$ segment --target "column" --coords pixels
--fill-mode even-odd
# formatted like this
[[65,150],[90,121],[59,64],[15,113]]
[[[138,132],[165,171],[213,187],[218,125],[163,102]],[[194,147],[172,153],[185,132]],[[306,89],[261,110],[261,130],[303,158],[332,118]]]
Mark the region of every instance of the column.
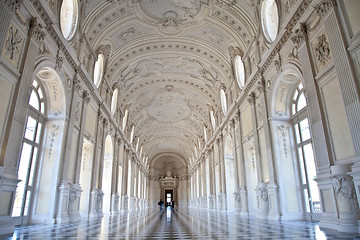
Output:
[[103,194],[99,186],[99,179],[101,179],[101,168],[100,164],[103,159],[103,148],[105,140],[104,133],[105,135],[105,128],[106,122],[100,109],[99,108],[98,115],[97,132],[95,148],[94,152],[91,185],[90,209],[89,217],[97,217],[99,214],[98,210],[101,206]]
[[[275,175],[274,160],[274,152],[273,141],[271,132],[271,128],[269,119],[268,100],[268,93],[265,86],[266,82],[262,75],[257,88],[257,97],[256,101],[260,107],[256,108],[262,112],[262,119],[257,119],[263,122],[264,134],[264,142],[266,150],[264,154],[267,157],[262,156],[263,160],[266,161],[267,169],[263,170],[268,172],[267,195],[269,211],[268,215],[268,219],[276,220],[280,220],[280,207],[279,194],[277,180]],[[257,117],[260,118],[260,116]]]
[[262,166],[261,161],[262,155],[261,157],[258,129],[258,125],[256,108],[255,104],[256,98],[255,92],[251,92],[248,97],[248,101],[250,105],[252,118],[254,139],[255,151],[256,165],[257,179],[258,183],[256,190],[257,196],[258,210],[256,214],[257,217],[263,219],[267,218],[268,210],[268,195],[267,191],[266,184],[263,180]]
[[[37,24],[36,19],[32,19],[28,33],[18,44],[19,48],[22,43],[23,56],[22,60],[19,56],[19,78],[12,80],[17,83],[12,86],[14,90],[12,96],[9,100],[9,114],[6,127],[4,127],[3,132],[4,139],[0,154],[0,201],[2,205],[7,207],[8,209],[2,211],[0,218],[0,232],[4,234],[13,232],[15,227],[11,216],[14,198],[15,198],[16,188],[19,181],[17,172],[18,162],[20,158],[20,147],[22,143],[23,131],[26,120],[26,116],[31,86],[34,79],[32,79],[40,42],[45,37],[39,35],[40,31]],[[11,16],[13,15],[13,11],[17,11],[20,7],[20,3],[15,9],[11,10],[6,7],[7,3],[3,2],[0,5],[0,18],[1,22],[0,31],[0,43],[2,47],[10,27]],[[0,67],[3,74],[7,71],[4,67]],[[21,28],[17,30],[23,31]],[[7,76],[13,75],[9,73]]]
[[[237,163],[238,169],[237,167],[238,177],[239,175],[238,181],[239,191],[238,189],[240,201],[240,214],[243,215],[248,215],[248,201],[246,185],[245,178],[246,175],[244,159],[244,152],[242,142],[242,136],[241,117],[241,113],[240,108],[237,114],[236,113],[235,122],[235,131],[234,135],[237,140],[236,143]],[[238,130],[236,132],[236,126]]]
[[[74,181],[69,183],[70,187],[68,207],[68,211],[69,221],[72,222],[78,221],[81,219],[79,209],[80,200],[81,192],[80,179],[80,175],[82,155],[82,149],[84,138],[85,125],[87,108],[88,104],[90,101],[90,95],[86,91],[82,92],[81,91],[82,97],[81,115],[80,119],[78,140],[77,147],[75,166],[75,172]],[[69,131],[69,135],[71,135],[70,133]],[[59,220],[61,219],[56,219]],[[67,170],[68,173],[68,169]]]
[[[60,178],[58,187],[57,192],[57,200],[55,214],[55,218],[57,223],[65,222],[69,222],[68,209],[68,204],[70,192],[71,185],[74,181],[75,176],[70,176],[69,171],[70,167],[75,168],[74,164],[71,158],[71,153],[73,132],[75,127],[76,105],[78,101],[81,101],[81,96],[83,93],[78,77],[75,72],[73,80],[73,85],[71,94],[70,115],[65,128],[65,134],[66,140],[63,149],[63,154],[62,163],[60,166]],[[76,147],[79,148],[79,146]]]
[[127,148],[125,144],[124,145],[124,149],[123,153],[124,155],[123,160],[123,164],[122,183],[122,190],[121,197],[122,199],[121,210],[126,211],[124,210],[128,210],[128,203],[129,197],[127,193],[128,179],[128,168],[129,170],[128,164],[129,160],[128,159],[128,154],[129,150]]
[[119,195],[118,191],[119,177],[119,164],[120,166],[119,159],[119,150],[120,142],[121,140],[119,139],[117,134],[115,134],[114,140],[115,138],[114,145],[114,155],[112,171],[112,177],[113,175],[112,182],[112,186],[111,190],[112,194],[111,199],[111,213],[118,213],[119,211]]
[[202,203],[202,207],[204,208],[208,208],[207,203],[207,187],[206,170],[206,165],[205,160],[206,162],[206,157],[204,154],[202,164],[202,196],[203,198]]
[[320,197],[322,208],[321,220],[319,226],[327,228],[338,229],[338,211],[335,201],[335,196],[332,184],[330,166],[334,165],[334,155],[331,146],[331,135],[328,131],[328,127],[326,121],[326,110],[320,106],[326,106],[321,97],[321,89],[316,78],[316,63],[314,62],[312,50],[313,47],[308,38],[308,30],[306,24],[301,24],[299,29],[296,30],[294,35],[292,38],[294,44],[297,44],[298,48],[299,59],[302,66],[304,83],[306,89],[307,103],[311,128],[315,162],[317,166],[317,181],[320,193]]
[[[348,45],[344,36],[346,25],[342,23],[338,14],[340,11],[339,6],[331,2],[322,1],[314,7],[318,12],[319,16],[323,18],[323,22],[331,49],[333,61],[338,79],[338,82],[341,93],[349,129],[348,137],[351,137],[353,148],[353,156],[349,159],[352,164],[350,175],[353,177],[345,176],[341,177],[343,185],[347,185],[349,189],[352,184],[351,181],[354,181],[356,191],[357,195],[353,195],[345,196],[349,201],[346,204],[349,209],[353,209],[354,205],[353,201],[356,201],[357,207],[360,203],[360,197],[359,193],[360,189],[360,108],[360,98],[359,79],[356,78],[356,73],[353,67],[354,63],[351,59],[348,49],[347,50]],[[340,208],[344,202],[344,195],[336,192],[337,205],[339,212],[338,228],[345,228],[350,232],[356,232],[355,225],[357,225],[360,232],[360,217],[357,211],[353,211],[352,217],[345,213],[347,210]],[[345,163],[344,166],[339,166],[337,167],[347,169],[349,165]],[[341,164],[335,161],[335,165]],[[334,174],[332,170],[332,178]],[[354,227],[350,227],[351,223]],[[341,136],[341,141],[344,140]],[[328,6],[328,8],[323,7]]]

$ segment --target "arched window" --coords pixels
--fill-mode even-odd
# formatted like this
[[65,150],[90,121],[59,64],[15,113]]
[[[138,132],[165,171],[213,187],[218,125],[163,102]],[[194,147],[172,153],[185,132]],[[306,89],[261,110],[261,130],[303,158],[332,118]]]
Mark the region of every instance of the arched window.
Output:
[[71,40],[73,37],[76,31],[78,23],[78,4],[77,0],[63,0],[60,11],[60,27],[63,34],[66,40]]
[[234,59],[234,63],[235,77],[238,85],[240,89],[243,89],[245,82],[245,71],[243,62],[241,56],[237,55]]
[[118,89],[115,89],[112,96],[111,107],[111,113],[114,114],[116,110],[117,104],[118,93]]
[[279,16],[278,7],[276,1],[277,0],[265,0],[262,2],[261,9],[261,17],[262,29],[266,39],[269,42],[273,42],[276,38],[278,32],[279,24]]
[[292,121],[295,133],[296,148],[298,156],[301,175],[302,190],[304,195],[304,200],[306,212],[310,214],[313,213],[321,213],[320,199],[319,192],[316,180],[316,168],[312,144],[312,139],[308,117],[306,98],[305,98],[303,85],[300,83],[295,89],[292,101],[292,116],[291,121]]
[[226,95],[224,89],[220,89],[220,97],[222,110],[224,115],[226,115],[227,111],[227,104]]
[[29,205],[32,193],[33,193],[34,177],[36,167],[39,157],[39,152],[42,142],[42,130],[46,119],[45,114],[45,104],[43,90],[38,81],[34,79],[32,86],[32,90],[29,101],[28,115],[26,122],[26,126],[22,141],[21,155],[18,170],[18,178],[21,180],[18,184],[16,191],[15,199],[12,212],[12,217],[25,217],[28,215]]
[[95,87],[99,87],[103,77],[104,65],[104,56],[103,54],[99,54],[96,62],[94,68],[94,84],[97,86]]

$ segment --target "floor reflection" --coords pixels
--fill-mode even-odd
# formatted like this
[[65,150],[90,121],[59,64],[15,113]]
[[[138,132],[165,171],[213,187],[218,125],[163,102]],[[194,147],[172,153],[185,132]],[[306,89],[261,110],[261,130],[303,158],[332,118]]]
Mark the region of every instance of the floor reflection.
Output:
[[167,207],[166,210],[166,219],[167,221],[171,221],[172,213],[172,208],[171,207]]
[[175,209],[169,207],[161,210],[157,208],[152,210],[135,211],[107,216],[98,219],[84,220],[78,223],[46,225],[38,225],[17,227],[13,235],[9,237],[0,236],[0,239],[19,239],[23,240],[28,239],[125,239],[234,239],[356,239],[360,239],[359,234],[352,234],[340,233],[336,231],[320,229],[317,223],[297,221],[275,221],[247,218],[234,214],[229,214],[212,211],[198,210],[189,208]]

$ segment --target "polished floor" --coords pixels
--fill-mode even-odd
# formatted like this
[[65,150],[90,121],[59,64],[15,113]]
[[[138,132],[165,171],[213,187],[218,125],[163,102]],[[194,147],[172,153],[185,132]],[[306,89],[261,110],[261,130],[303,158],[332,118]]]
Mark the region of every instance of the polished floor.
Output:
[[166,208],[161,211],[158,209],[124,213],[114,216],[106,216],[102,218],[83,221],[77,223],[46,225],[38,225],[17,227],[13,235],[0,237],[0,239],[42,239],[46,240],[59,239],[99,239],[103,240],[112,239],[360,239],[360,235],[348,234],[342,233],[332,230],[328,230],[320,229],[317,223],[294,221],[272,221],[241,217],[237,215],[189,209],[188,208],[176,209]]

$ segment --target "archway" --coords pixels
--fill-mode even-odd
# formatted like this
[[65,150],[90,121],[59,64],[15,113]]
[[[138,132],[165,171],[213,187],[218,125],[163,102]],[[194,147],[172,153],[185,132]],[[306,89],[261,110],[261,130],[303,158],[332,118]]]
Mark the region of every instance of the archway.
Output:
[[15,222],[24,223],[28,221],[28,216],[30,216],[30,222],[45,222],[53,217],[55,201],[60,161],[62,154],[61,149],[55,146],[62,146],[64,130],[66,110],[66,96],[62,81],[59,75],[53,68],[41,66],[34,77],[31,94],[30,94],[26,125],[24,131],[18,172],[20,180],[22,180],[17,188],[12,216],[14,217]]
[[301,73],[298,67],[292,64],[286,63],[284,67],[283,71],[275,81],[271,94],[272,103],[271,106],[272,124],[274,139],[278,139],[274,145],[277,164],[278,179],[280,199],[284,204],[281,204],[282,219],[304,219],[304,213],[306,218],[312,218],[317,217],[320,212],[320,200],[316,182],[313,177],[316,176],[316,167],[315,167],[310,128],[306,106],[306,101]]

